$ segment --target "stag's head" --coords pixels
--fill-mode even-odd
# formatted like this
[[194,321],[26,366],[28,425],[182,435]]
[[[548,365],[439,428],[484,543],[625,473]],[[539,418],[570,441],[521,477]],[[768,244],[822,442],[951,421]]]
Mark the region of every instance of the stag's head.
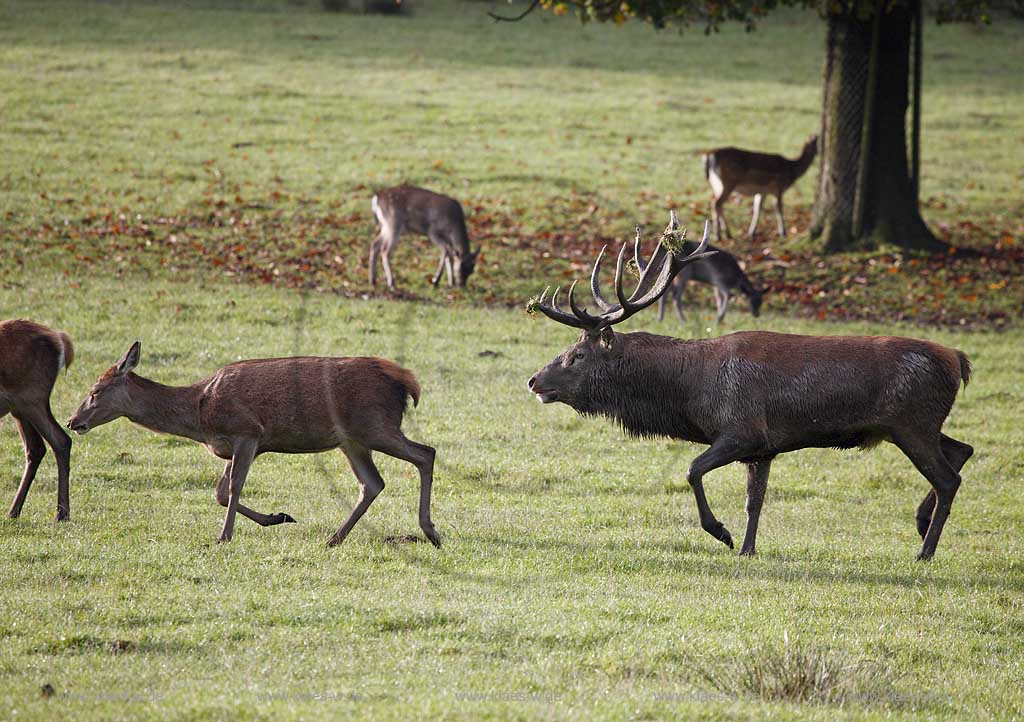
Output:
[[673,278],[685,265],[714,253],[706,250],[710,227],[706,224],[702,241],[693,252],[679,259],[666,244],[670,239],[681,240],[678,218],[671,211],[669,224],[649,262],[641,257],[639,226],[633,248],[636,267],[642,272],[634,293],[627,297],[622,285],[623,270],[626,266],[628,245],[623,245],[616,262],[615,279],[616,304],[609,303],[601,292],[599,278],[600,264],[606,248],[599,253],[591,274],[591,291],[600,314],[592,314],[578,305],[574,296],[576,281],[570,286],[567,294],[570,312],[562,310],[558,304],[559,288],[548,302],[546,289],[534,307],[550,319],[580,330],[579,340],[529,379],[528,387],[542,403],[562,402],[575,408],[585,405],[585,396],[591,380],[620,355],[621,349],[612,327],[657,301],[670,285]]
[[119,361],[100,376],[88,395],[67,423],[69,429],[83,435],[92,428],[105,424],[125,415],[130,407],[130,397],[128,387],[128,376],[140,361],[141,343],[137,340]]
[[477,258],[480,253],[480,245],[474,250],[468,250],[461,256],[457,251],[454,256],[454,260],[457,282],[460,287],[465,287],[467,283],[469,276],[474,272]]

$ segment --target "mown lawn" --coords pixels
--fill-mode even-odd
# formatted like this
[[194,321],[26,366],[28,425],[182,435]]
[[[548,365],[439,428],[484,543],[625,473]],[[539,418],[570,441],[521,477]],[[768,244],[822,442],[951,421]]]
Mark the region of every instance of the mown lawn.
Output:
[[[1020,719],[1024,712],[1023,430],[1024,337],[1019,326],[1021,211],[1022,92],[1015,71],[1021,25],[928,29],[925,123],[927,217],[953,242],[999,251],[960,267],[883,252],[828,260],[799,276],[798,251],[768,234],[742,249],[751,271],[781,285],[759,320],[736,308],[723,329],[710,326],[710,291],[694,292],[688,326],[644,312],[627,327],[694,336],[751,328],[807,333],[895,333],[922,336],[965,350],[974,361],[975,379],[957,401],[946,430],[977,449],[934,562],[917,565],[913,511],[928,485],[889,445],[871,452],[806,451],[775,462],[755,559],[739,559],[701,530],[684,471],[699,447],[626,439],[612,424],[534,402],[524,381],[575,338],[569,330],[511,308],[546,285],[583,274],[596,244],[626,235],[636,221],[659,227],[669,206],[697,227],[708,200],[695,149],[728,141],[792,152],[814,128],[819,98],[821,27],[811,16],[783,12],[753,35],[654,34],[642,27],[580,29],[570,21],[535,18],[523,25],[495,26],[481,16],[486,3],[420,2],[414,18],[327,16],[310,4],[0,2],[0,317],[32,317],[73,335],[78,357],[54,391],[55,414],[66,420],[96,377],[138,338],[144,343],[139,373],[166,383],[188,383],[237,358],[296,354],[383,355],[415,369],[424,387],[423,403],[406,417],[406,434],[438,448],[434,518],[446,545],[388,544],[386,537],[416,532],[416,471],[391,459],[379,461],[388,487],[342,548],[323,547],[355,502],[357,486],[341,454],[262,457],[248,479],[245,500],[260,511],[288,511],[299,523],[264,530],[240,518],[232,544],[215,544],[223,515],[213,496],[220,463],[197,446],[119,421],[74,439],[71,522],[55,526],[55,466],[48,456],[19,521],[0,520],[0,719],[664,719]],[[371,189],[404,179],[464,197],[487,260],[466,292],[435,291],[424,281],[436,262],[422,240],[408,239],[397,273],[412,301],[373,296],[364,281]],[[744,471],[732,465],[706,479],[711,505],[736,536],[743,528]],[[0,421],[1,504],[13,496],[23,459],[14,426]],[[805,228],[814,180],[808,175],[787,200],[797,232]],[[874,321],[821,323],[845,308]],[[807,304],[783,288],[817,283]],[[899,314],[943,326],[894,324]]]
[[[252,355],[381,354],[417,370],[425,396],[405,424],[409,436],[439,449],[434,517],[446,546],[387,544],[385,537],[416,532],[417,479],[413,468],[384,458],[380,466],[389,485],[343,547],[323,547],[355,502],[357,487],[341,454],[261,457],[254,466],[244,496],[259,511],[289,511],[300,524],[263,529],[241,519],[231,545],[215,543],[223,514],[212,492],[221,465],[197,446],[119,421],[75,439],[71,523],[53,524],[55,466],[47,461],[20,520],[0,522],[4,587],[0,599],[0,703],[4,718],[45,718],[294,719],[356,714],[366,718],[637,718],[763,718],[763,703],[740,687],[723,693],[702,675],[739,684],[738,663],[769,664],[789,645],[825,656],[825,666],[842,679],[845,705],[772,703],[771,718],[1010,718],[1020,714],[1023,592],[1020,487],[1024,438],[1020,425],[1021,334],[926,334],[970,353],[977,376],[955,407],[947,430],[977,448],[935,561],[918,565],[913,510],[927,486],[892,446],[867,453],[801,452],[776,461],[756,559],[739,559],[701,530],[683,474],[697,447],[627,439],[610,423],[579,418],[565,406],[540,407],[526,391],[525,379],[574,338],[570,331],[520,312],[459,308],[457,324],[448,308],[237,286],[90,279],[75,289],[44,273],[0,292],[5,315],[29,315],[75,332],[79,358],[55,389],[55,413],[66,419],[97,376],[137,338],[144,340],[140,373],[167,383],[189,383],[225,363]],[[706,480],[711,503],[735,535],[742,530],[745,472],[732,465]],[[21,449],[11,424],[4,424],[0,461],[11,496],[21,467]],[[821,331],[821,327],[769,314],[758,326],[789,331]],[[907,331],[864,325],[827,327],[834,332]],[[675,331],[648,315],[632,327]]]

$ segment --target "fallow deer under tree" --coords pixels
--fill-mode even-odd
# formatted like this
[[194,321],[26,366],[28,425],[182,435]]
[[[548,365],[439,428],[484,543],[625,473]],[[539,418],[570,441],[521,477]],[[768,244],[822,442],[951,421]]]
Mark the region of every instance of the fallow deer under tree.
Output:
[[758,222],[763,196],[767,194],[775,195],[779,236],[786,237],[786,230],[783,214],[782,194],[804,174],[812,163],[817,153],[817,135],[806,142],[798,159],[789,159],[777,154],[770,154],[729,147],[717,148],[703,154],[705,175],[714,192],[714,229],[716,240],[722,240],[723,226],[727,236],[731,236],[723,209],[725,203],[733,192],[754,197],[752,221],[747,236],[753,238]]
[[[734,290],[738,291],[748,299],[753,317],[758,317],[763,300],[763,291],[755,288],[733,255],[710,244],[708,250],[714,251],[714,255],[696,261],[683,267],[673,280],[668,290],[659,299],[659,320],[663,320],[668,299],[672,298],[678,315],[681,321],[686,322],[682,304],[682,297],[687,283],[691,280],[710,285],[714,288],[717,312],[717,322],[722,323]],[[698,244],[691,241],[685,241],[682,248],[683,252],[693,252]]]
[[[972,447],[941,433],[959,389],[971,376],[966,354],[926,340],[880,336],[808,336],[761,332],[742,332],[711,339],[684,340],[640,332],[615,334],[612,327],[657,301],[680,269],[702,257],[708,238],[707,224],[701,244],[688,256],[678,257],[660,243],[647,265],[640,257],[639,228],[634,253],[642,272],[636,291],[628,297],[621,286],[626,247],[619,254],[615,274],[616,305],[604,300],[599,284],[600,254],[591,275],[591,290],[600,313],[594,315],[578,305],[569,287],[569,312],[557,306],[558,290],[548,303],[545,292],[536,307],[551,319],[581,330],[579,340],[528,380],[528,388],[544,403],[563,402],[584,415],[602,415],[616,420],[632,436],[671,438],[711,445],[691,463],[688,474],[703,529],[732,548],[732,536],[709,508],[702,481],[706,473],[735,461],[747,464],[747,527],[740,554],[754,555],[757,528],[772,461],[779,454],[806,448],[869,448],[885,440],[896,445],[933,486],[916,510],[916,524],[923,541],[918,560],[932,558],[960,483],[960,470],[973,453]],[[677,227],[674,213],[665,234],[672,235]]]
[[371,205],[381,229],[371,245],[369,264],[370,283],[375,286],[378,258],[382,263],[388,288],[394,288],[395,284],[391,264],[391,255],[396,247],[401,233],[406,232],[425,235],[441,252],[438,268],[431,282],[436,286],[445,271],[450,286],[465,286],[475,267],[480,248],[471,250],[463,209],[455,199],[425,189],[407,185],[380,190],[372,199]]
[[374,450],[412,463],[420,473],[419,524],[430,542],[439,547],[441,542],[431,520],[430,505],[435,449],[407,439],[400,428],[409,397],[417,405],[421,390],[413,373],[388,360],[371,357],[336,358],[320,357],[271,358],[236,362],[191,386],[166,386],[134,374],[142,350],[137,340],[119,362],[103,374],[68,423],[68,428],[81,434],[123,416],[147,429],[195,440],[226,463],[216,490],[216,501],[227,509],[220,541],[232,539],[236,511],[265,527],[296,520],[286,513],[264,514],[240,504],[240,495],[253,459],[264,453],[317,453],[341,447],[360,485],[359,500],[348,518],[328,542],[330,547],[341,543],[385,486],[371,455]]
[[74,358],[73,345],[68,335],[31,321],[18,319],[0,322],[0,418],[10,413],[14,418],[24,445],[26,460],[23,476],[8,514],[11,519],[19,516],[48,444],[54,453],[58,467],[57,521],[67,520],[70,516],[69,487],[71,440],[54,418],[50,406],[50,396],[60,371],[70,366]]

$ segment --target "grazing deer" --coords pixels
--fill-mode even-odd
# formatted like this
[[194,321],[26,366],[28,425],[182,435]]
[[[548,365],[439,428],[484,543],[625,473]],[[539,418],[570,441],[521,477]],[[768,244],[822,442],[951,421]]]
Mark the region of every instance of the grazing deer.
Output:
[[717,241],[722,239],[721,231],[723,227],[727,236],[731,235],[723,210],[724,204],[734,191],[744,195],[754,195],[753,218],[747,235],[752,238],[758,223],[763,194],[773,194],[776,198],[776,210],[779,236],[786,237],[786,231],[783,215],[782,194],[804,174],[813,161],[817,152],[817,135],[813,135],[805,144],[799,157],[795,159],[788,159],[778,154],[768,154],[731,147],[720,148],[709,151],[703,155],[705,175],[714,192],[714,230]]
[[220,541],[231,540],[236,511],[265,527],[295,521],[288,513],[263,514],[240,504],[240,494],[253,460],[261,453],[317,453],[341,447],[361,487],[357,505],[327,545],[340,544],[385,486],[371,455],[374,450],[413,463],[421,476],[419,524],[434,546],[441,546],[429,513],[435,449],[407,439],[399,429],[409,396],[417,405],[421,391],[413,373],[385,359],[305,357],[250,360],[233,363],[191,386],[177,387],[162,385],[132,373],[140,360],[141,345],[137,340],[119,362],[103,374],[68,423],[68,428],[81,434],[123,416],[148,429],[196,440],[226,464],[216,490],[216,501],[227,509]]
[[[964,353],[921,339],[875,336],[807,336],[760,332],[742,332],[711,339],[685,340],[639,332],[615,334],[612,327],[654,303],[667,288],[674,275],[703,256],[709,233],[706,225],[702,243],[682,259],[659,244],[646,267],[640,256],[639,230],[635,250],[638,265],[644,269],[635,292],[627,298],[621,284],[626,248],[619,253],[615,276],[616,305],[603,299],[598,281],[601,252],[591,275],[592,292],[600,313],[595,315],[577,305],[571,285],[568,296],[570,312],[557,306],[558,290],[548,303],[543,293],[537,308],[551,319],[581,330],[579,340],[528,380],[528,387],[542,403],[563,402],[582,414],[612,417],[632,436],[659,436],[711,445],[691,463],[688,474],[703,529],[732,549],[732,536],[709,508],[701,479],[710,471],[736,461],[747,464],[747,527],[740,554],[754,555],[758,523],[772,461],[779,454],[806,448],[869,448],[885,440],[897,445],[932,486],[916,512],[917,529],[924,541],[918,559],[932,558],[960,483],[960,470],[973,453],[972,447],[940,432],[960,387],[970,379],[970,364]],[[674,213],[667,234],[677,228]]]
[[57,522],[70,518],[69,487],[71,440],[54,418],[50,406],[50,394],[60,371],[70,366],[74,357],[73,345],[68,335],[27,320],[0,320],[0,418],[9,413],[14,417],[25,449],[26,460],[23,476],[8,514],[11,519],[19,516],[48,444],[54,452],[58,469]]
[[[763,298],[763,291],[756,289],[741,268],[735,257],[723,250],[712,245],[708,245],[708,249],[714,252],[714,255],[696,261],[683,267],[673,280],[669,290],[659,298],[659,320],[664,319],[665,310],[669,296],[673,298],[676,310],[681,321],[685,322],[685,316],[682,305],[682,298],[687,282],[692,280],[714,286],[717,311],[717,322],[721,324],[726,313],[733,291],[736,290],[746,296],[750,304],[752,316],[759,317]],[[698,244],[688,241],[683,246],[683,252],[692,253]]]
[[439,282],[443,271],[447,272],[449,285],[464,287],[473,271],[481,248],[471,250],[463,209],[455,199],[414,186],[404,185],[382,190],[372,197],[371,206],[380,226],[380,232],[371,245],[369,264],[371,285],[376,285],[378,257],[382,263],[388,288],[395,286],[390,260],[401,233],[406,231],[427,236],[442,252],[438,268],[431,282],[436,286]]

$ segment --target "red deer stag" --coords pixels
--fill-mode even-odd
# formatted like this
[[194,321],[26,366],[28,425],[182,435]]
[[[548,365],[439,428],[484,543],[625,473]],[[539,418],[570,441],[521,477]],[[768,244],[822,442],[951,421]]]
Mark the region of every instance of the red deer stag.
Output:
[[[626,248],[620,252],[615,273],[616,305],[605,300],[598,285],[600,254],[591,275],[591,288],[600,313],[596,316],[578,305],[569,287],[569,312],[557,306],[557,292],[548,303],[543,294],[537,307],[549,318],[582,331],[578,341],[529,379],[528,387],[542,403],[563,402],[584,415],[602,415],[616,420],[634,436],[660,436],[711,445],[692,462],[688,473],[703,529],[732,548],[732,536],[710,510],[701,480],[707,472],[738,460],[747,465],[747,527],[740,554],[754,555],[758,522],[772,460],[779,454],[805,448],[866,448],[887,440],[902,450],[932,487],[916,511],[917,529],[924,541],[917,559],[932,558],[960,483],[959,472],[974,449],[940,432],[961,385],[970,379],[970,365],[964,353],[928,341],[899,337],[807,336],[762,332],[740,332],[713,339],[683,340],[640,332],[615,334],[611,328],[658,300],[678,271],[701,257],[709,236],[706,225],[703,242],[688,256],[678,258],[661,243],[646,266],[640,256],[638,231],[635,254],[643,271],[634,295],[627,297],[621,285]],[[674,213],[667,234],[677,228]]]
[[52,415],[49,399],[59,372],[71,365],[74,357],[74,350],[69,336],[28,320],[9,320],[0,322],[0,418],[9,413],[14,417],[24,445],[26,460],[23,476],[8,514],[10,518],[18,518],[40,463],[46,454],[46,443],[52,448],[58,467],[57,521],[67,520],[70,516],[69,487],[71,440]]
[[216,489],[217,502],[227,510],[220,541],[231,540],[236,511],[265,527],[295,521],[288,513],[263,514],[240,504],[240,495],[253,459],[261,453],[317,453],[340,447],[345,454],[360,485],[360,497],[349,517],[328,543],[329,547],[341,543],[385,486],[371,455],[374,450],[412,463],[420,473],[419,523],[427,538],[437,547],[441,542],[429,516],[435,449],[406,439],[400,428],[409,396],[417,405],[421,391],[413,373],[385,359],[304,357],[250,360],[233,363],[191,386],[177,387],[162,385],[132,373],[140,359],[140,343],[136,341],[122,359],[100,377],[68,423],[70,429],[81,434],[123,416],[149,429],[195,440],[227,463]]
[[371,206],[380,226],[380,232],[371,245],[369,264],[370,283],[375,286],[378,258],[382,262],[388,287],[393,289],[395,285],[390,260],[401,233],[406,232],[425,235],[441,250],[440,263],[431,283],[436,286],[439,282],[443,271],[447,271],[449,286],[465,286],[469,277],[473,273],[480,248],[471,250],[463,209],[455,199],[418,187],[403,185],[379,191],[372,199]]
[[714,192],[714,230],[717,241],[722,239],[721,231],[724,226],[727,237],[730,233],[723,210],[724,204],[734,191],[744,195],[754,195],[753,216],[747,237],[753,237],[758,223],[763,195],[770,194],[775,196],[779,236],[786,237],[786,231],[783,215],[782,194],[804,174],[813,161],[817,152],[817,135],[806,142],[799,157],[795,159],[788,159],[780,155],[755,152],[732,147],[719,148],[709,151],[703,155],[705,175]]

